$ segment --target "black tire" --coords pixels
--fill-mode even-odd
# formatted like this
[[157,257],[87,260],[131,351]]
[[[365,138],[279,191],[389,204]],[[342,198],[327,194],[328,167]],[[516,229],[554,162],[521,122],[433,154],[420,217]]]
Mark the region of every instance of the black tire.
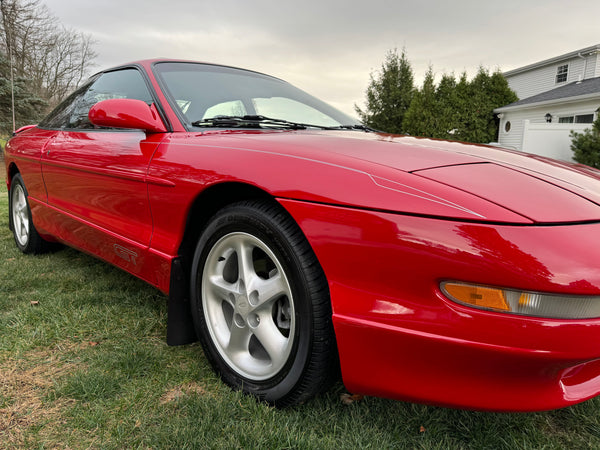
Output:
[[231,205],[221,210],[209,221],[198,242],[194,255],[191,280],[191,305],[195,329],[209,361],[226,384],[269,403],[281,407],[298,404],[328,389],[337,376],[338,358],[332,323],[332,315],[327,281],[314,253],[296,223],[279,205],[263,201],[248,201]]
[[36,254],[43,253],[49,250],[51,246],[49,242],[45,241],[38,233],[33,223],[28,200],[28,193],[22,178],[20,174],[16,174],[12,179],[11,183],[9,199],[9,215],[10,227],[13,232],[13,236],[16,244],[20,251],[26,254]]

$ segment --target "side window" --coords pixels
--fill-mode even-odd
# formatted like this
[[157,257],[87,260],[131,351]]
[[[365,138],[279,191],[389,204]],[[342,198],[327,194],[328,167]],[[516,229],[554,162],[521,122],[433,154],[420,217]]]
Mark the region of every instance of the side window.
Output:
[[88,113],[92,106],[101,101],[109,99],[125,98],[141,100],[149,104],[153,101],[142,75],[136,69],[126,69],[104,73],[94,82],[75,105],[66,128],[89,129],[95,127],[89,122]]
[[141,100],[149,104],[153,102],[152,97],[140,72],[135,69],[123,69],[102,74],[83,88],[77,91],[58,107],[39,125],[44,128],[92,129],[96,127],[89,122],[88,113],[92,106],[103,100],[121,98],[127,98]]
[[62,102],[39,123],[40,128],[57,129],[65,128],[69,122],[72,114],[75,107],[87,90],[94,79],[74,92]]

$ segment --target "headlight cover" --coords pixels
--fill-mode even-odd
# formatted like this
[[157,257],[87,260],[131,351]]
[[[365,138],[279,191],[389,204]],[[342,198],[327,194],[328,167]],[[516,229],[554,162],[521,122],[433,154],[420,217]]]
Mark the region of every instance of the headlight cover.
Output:
[[457,303],[480,309],[528,316],[559,319],[587,319],[600,317],[600,296],[586,296],[551,294],[538,292],[524,291],[450,281],[445,281],[440,284],[441,292],[449,299]]

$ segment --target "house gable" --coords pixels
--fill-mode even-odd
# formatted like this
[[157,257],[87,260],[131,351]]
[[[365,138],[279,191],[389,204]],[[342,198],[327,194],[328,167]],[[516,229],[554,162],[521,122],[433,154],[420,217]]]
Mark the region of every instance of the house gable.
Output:
[[600,44],[558,56],[503,73],[510,86],[521,100],[562,86],[571,83],[586,79],[600,77]]

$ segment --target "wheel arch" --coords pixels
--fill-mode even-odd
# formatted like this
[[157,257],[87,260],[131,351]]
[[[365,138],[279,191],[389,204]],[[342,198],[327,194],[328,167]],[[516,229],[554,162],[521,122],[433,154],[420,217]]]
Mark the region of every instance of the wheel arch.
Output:
[[184,260],[191,259],[198,239],[206,224],[215,213],[227,205],[241,201],[255,199],[262,199],[275,201],[274,197],[267,192],[259,188],[249,184],[237,182],[226,182],[211,186],[201,192],[192,203],[187,217],[185,229],[178,253]]
[[16,163],[12,162],[9,164],[8,171],[7,169],[8,178],[7,182],[10,182],[15,175],[19,173],[20,173],[20,171],[17,166]]
[[226,206],[241,201],[255,199],[263,199],[275,202],[274,197],[267,192],[255,186],[239,182],[224,182],[209,187],[204,190],[195,198],[191,204],[186,222],[182,240],[178,250],[178,257],[172,262],[170,281],[168,313],[167,340],[168,345],[181,345],[194,342],[197,338],[191,318],[190,307],[189,277],[191,269],[194,251],[198,240],[206,224],[215,213]]
[[9,206],[8,204],[9,210],[9,228],[12,232],[14,227],[13,222],[12,214],[10,213],[12,205],[12,195],[10,195],[10,190],[12,185],[12,181],[16,174],[21,174],[17,166],[14,162],[11,162],[8,167],[7,172],[7,177],[6,181],[8,193],[9,193],[8,198]]

